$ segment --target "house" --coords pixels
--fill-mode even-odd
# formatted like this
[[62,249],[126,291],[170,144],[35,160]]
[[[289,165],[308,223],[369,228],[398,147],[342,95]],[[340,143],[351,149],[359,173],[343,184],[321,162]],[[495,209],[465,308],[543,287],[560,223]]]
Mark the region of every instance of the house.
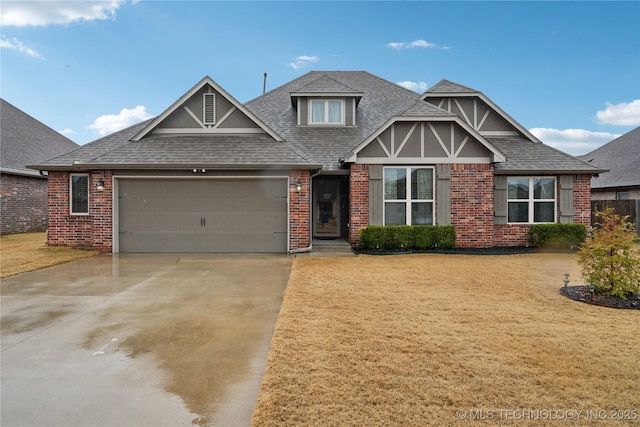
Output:
[[113,252],[298,252],[311,250],[314,239],[343,238],[357,246],[360,229],[370,224],[454,224],[459,248],[526,245],[531,223],[554,222],[590,224],[590,178],[603,170],[543,144],[480,91],[444,80],[420,95],[364,71],[310,72],[243,105],[207,76],[156,117],[105,137],[66,154],[32,167],[49,172],[50,214],[49,244],[90,247]]
[[591,200],[625,200],[629,199],[640,200],[640,126],[629,132],[617,138],[589,153],[578,157],[582,160],[601,168],[610,170],[594,178],[591,181]]
[[0,235],[44,231],[47,218],[47,176],[29,168],[25,165],[31,165],[65,153],[79,147],[75,143],[17,108],[3,99],[0,100]]

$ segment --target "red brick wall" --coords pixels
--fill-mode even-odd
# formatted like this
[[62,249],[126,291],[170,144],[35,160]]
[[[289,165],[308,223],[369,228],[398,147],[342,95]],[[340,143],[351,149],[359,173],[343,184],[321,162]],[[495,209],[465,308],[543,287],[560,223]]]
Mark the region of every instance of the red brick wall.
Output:
[[591,222],[590,183],[591,177],[588,173],[583,175],[576,175],[574,178],[574,190],[573,194],[574,202],[574,223],[580,223],[585,225],[589,229],[591,226]]
[[368,165],[358,164],[352,164],[350,168],[349,187],[349,242],[353,245],[357,245],[359,241],[359,232],[361,228],[368,225],[369,217],[369,204]]
[[0,235],[8,234],[45,231],[44,223],[47,218],[47,181],[45,177],[40,178],[8,174],[2,173],[0,177]]
[[[289,250],[303,249],[311,246],[310,235],[310,175],[309,171],[294,170],[289,173],[290,184],[289,189],[290,204],[289,209]],[[297,184],[299,180],[301,184],[301,190],[299,194],[297,191]]]
[[[110,252],[112,248],[112,176],[110,171],[92,171],[89,175],[89,215],[70,215],[69,198],[69,173],[52,171],[49,175],[49,196],[48,200],[49,214],[48,245],[53,246],[65,246],[96,249],[105,252]],[[104,180],[104,190],[100,191],[96,188],[99,180]]]
[[493,167],[488,164],[453,164],[451,172],[451,220],[456,229],[457,237],[457,247],[464,248],[481,248],[494,246],[494,220],[493,189],[494,185],[493,174]]

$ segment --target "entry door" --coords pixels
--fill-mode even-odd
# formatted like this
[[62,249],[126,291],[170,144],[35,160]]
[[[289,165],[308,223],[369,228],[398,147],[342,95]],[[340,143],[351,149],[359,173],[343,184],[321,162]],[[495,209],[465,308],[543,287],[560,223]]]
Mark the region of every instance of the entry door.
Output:
[[340,184],[339,180],[333,179],[320,179],[316,178],[313,183],[313,227],[314,237],[320,238],[325,237],[340,237],[341,224],[340,221],[341,216],[340,205]]

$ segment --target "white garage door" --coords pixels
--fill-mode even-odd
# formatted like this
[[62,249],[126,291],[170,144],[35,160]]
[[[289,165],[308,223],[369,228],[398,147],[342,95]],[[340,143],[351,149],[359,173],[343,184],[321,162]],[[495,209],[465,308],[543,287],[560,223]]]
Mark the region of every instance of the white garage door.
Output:
[[248,178],[244,179],[118,179],[118,235],[120,252],[287,252],[287,180],[280,178]]

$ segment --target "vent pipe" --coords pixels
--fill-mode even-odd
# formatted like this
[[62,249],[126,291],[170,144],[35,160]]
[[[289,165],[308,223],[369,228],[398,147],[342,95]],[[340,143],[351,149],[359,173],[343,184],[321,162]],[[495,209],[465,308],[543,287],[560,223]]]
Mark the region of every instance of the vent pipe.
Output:
[[263,96],[266,92],[266,84],[267,78],[267,74],[265,71],[264,75],[263,86]]

